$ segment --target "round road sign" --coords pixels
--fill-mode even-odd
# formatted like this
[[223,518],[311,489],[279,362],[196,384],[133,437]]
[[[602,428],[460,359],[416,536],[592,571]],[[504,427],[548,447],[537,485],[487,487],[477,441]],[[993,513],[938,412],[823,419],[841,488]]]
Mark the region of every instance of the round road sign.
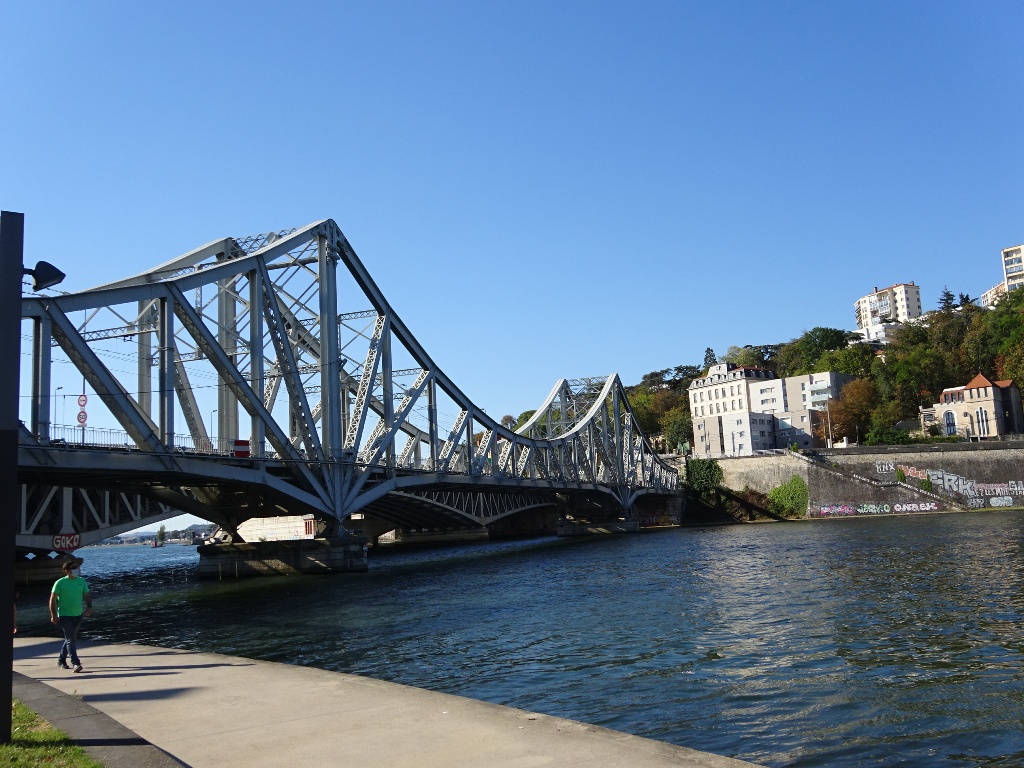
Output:
[[85,425],[87,421],[87,412],[83,410],[78,413],[77,420],[80,425]]
[[78,396],[77,402],[79,406],[82,407],[86,406],[88,399],[86,394],[82,394]]

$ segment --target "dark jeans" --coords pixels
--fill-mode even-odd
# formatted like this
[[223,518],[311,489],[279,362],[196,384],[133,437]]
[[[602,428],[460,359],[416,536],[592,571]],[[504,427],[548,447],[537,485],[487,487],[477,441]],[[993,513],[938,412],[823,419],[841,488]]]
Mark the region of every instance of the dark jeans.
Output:
[[76,640],[77,633],[84,617],[80,616],[62,616],[58,617],[59,625],[64,635],[65,640],[61,647],[59,660],[64,663],[70,655],[72,665],[79,665],[80,661],[77,653]]

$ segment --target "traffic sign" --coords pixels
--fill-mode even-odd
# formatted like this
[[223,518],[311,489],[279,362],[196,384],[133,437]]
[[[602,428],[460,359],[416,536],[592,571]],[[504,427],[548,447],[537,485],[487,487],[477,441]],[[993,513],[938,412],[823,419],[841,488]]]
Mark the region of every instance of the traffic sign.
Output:
[[82,394],[78,396],[77,402],[79,406],[83,408],[86,406],[88,399],[86,394]]
[[79,424],[84,426],[87,421],[87,414],[85,410],[82,410],[78,413],[77,420]]

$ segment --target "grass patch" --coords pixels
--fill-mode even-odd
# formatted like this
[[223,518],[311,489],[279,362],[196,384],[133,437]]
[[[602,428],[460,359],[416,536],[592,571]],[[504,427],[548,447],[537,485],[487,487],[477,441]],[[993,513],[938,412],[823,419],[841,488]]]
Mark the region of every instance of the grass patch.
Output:
[[17,768],[36,768],[41,765],[56,768],[103,768],[102,764],[89,757],[81,748],[77,746],[62,732],[54,728],[35,713],[20,702],[15,701],[12,712],[12,740],[10,744],[0,744],[0,766],[11,766]]

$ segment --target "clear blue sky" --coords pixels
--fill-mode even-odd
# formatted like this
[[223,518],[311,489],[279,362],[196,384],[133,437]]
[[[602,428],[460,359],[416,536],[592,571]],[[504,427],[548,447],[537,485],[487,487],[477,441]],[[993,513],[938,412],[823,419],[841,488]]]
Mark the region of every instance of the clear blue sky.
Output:
[[1022,132],[1024,3],[1016,2],[784,2],[680,2],[95,3],[5,3],[0,14],[0,206],[26,213],[27,260],[49,259],[69,272],[64,288],[72,291],[131,274],[214,239],[297,226],[328,216],[338,222],[402,318],[441,367],[492,416],[537,406],[557,378],[619,373],[628,385],[650,370],[702,361],[705,348],[786,341],[815,326],[853,327],[853,301],[874,287],[912,280],[922,285],[925,308],[933,307],[943,286],[976,296],[999,280],[999,249],[1024,241]]

